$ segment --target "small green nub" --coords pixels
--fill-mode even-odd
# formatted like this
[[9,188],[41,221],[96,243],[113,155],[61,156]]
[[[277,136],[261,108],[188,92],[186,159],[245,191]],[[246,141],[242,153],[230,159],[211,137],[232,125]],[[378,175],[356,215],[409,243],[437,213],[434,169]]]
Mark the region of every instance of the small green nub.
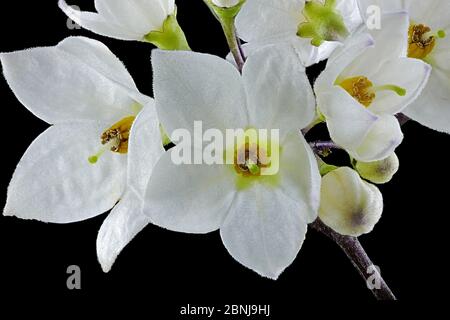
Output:
[[400,87],[396,87],[394,91],[400,96],[402,96],[402,97],[406,95],[407,92],[406,89]]
[[97,163],[99,159],[98,156],[92,156],[88,158],[89,163],[91,164],[95,164]]
[[437,34],[439,38],[444,38],[446,37],[446,33],[445,30],[439,30]]
[[248,166],[248,168],[250,172],[252,175],[256,175],[260,174],[260,167],[256,164],[253,163],[249,163]]

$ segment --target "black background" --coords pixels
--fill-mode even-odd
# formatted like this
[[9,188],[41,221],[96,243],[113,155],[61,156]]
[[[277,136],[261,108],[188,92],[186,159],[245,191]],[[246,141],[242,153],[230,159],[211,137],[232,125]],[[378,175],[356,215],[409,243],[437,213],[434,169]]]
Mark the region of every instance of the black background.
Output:
[[[105,275],[97,262],[95,246],[97,233],[106,215],[88,221],[67,225],[54,225],[0,216],[0,292],[2,296],[44,298],[51,304],[55,301],[50,296],[70,300],[81,298],[97,301],[104,297],[119,299],[138,298],[146,304],[134,302],[135,306],[145,308],[148,315],[165,314],[164,319],[175,319],[180,307],[186,304],[213,305],[234,304],[271,304],[275,316],[288,313],[299,315],[314,302],[320,302],[324,307],[317,312],[323,312],[331,302],[340,302],[342,311],[374,300],[356,271],[336,245],[321,235],[311,230],[297,259],[276,282],[262,278],[238,264],[228,254],[223,246],[218,232],[202,236],[173,233],[150,225],[135,238],[119,257],[111,272]],[[449,192],[448,182],[450,177],[447,153],[450,137],[427,129],[414,122],[404,125],[405,141],[398,151],[402,167],[393,182],[381,188],[385,198],[385,212],[374,232],[361,238],[362,243],[375,263],[381,267],[382,274],[398,297],[402,301],[444,298],[435,288],[448,289],[447,262],[447,223]],[[148,44],[110,39],[82,30],[69,30],[66,26],[67,18],[58,8],[55,1],[17,1],[2,4],[0,10],[0,52],[6,52],[40,46],[53,46],[69,35],[84,35],[104,42],[125,64],[142,92],[152,96],[150,53],[153,47]],[[47,124],[36,118],[19,103],[2,77],[0,81],[1,103],[1,147],[2,158],[0,205],[5,203],[7,186],[15,167],[23,153],[36,136],[47,128]],[[178,0],[178,16],[193,50],[225,56],[228,51],[219,26],[201,0]],[[69,265],[80,265],[82,272],[82,290],[70,292],[66,286],[66,270]],[[75,3],[85,10],[93,10],[93,0],[79,0]]]

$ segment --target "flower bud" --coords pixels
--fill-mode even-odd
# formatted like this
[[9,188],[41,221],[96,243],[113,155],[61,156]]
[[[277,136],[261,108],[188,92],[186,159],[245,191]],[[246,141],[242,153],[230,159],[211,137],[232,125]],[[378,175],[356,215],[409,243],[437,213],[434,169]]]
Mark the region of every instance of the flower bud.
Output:
[[343,167],[332,171],[322,178],[321,197],[321,202],[319,212],[320,219],[328,226],[340,234],[355,237],[371,232],[381,217],[383,209],[383,200],[382,195],[377,187],[362,180],[357,172],[347,167]]
[[235,6],[239,4],[240,2],[240,0],[212,0],[212,3],[217,6],[223,8],[230,8]]
[[354,167],[360,175],[363,178],[377,184],[382,184],[387,183],[392,180],[393,177],[397,172],[399,168],[399,159],[395,153],[389,157],[383,160],[379,161],[366,163],[364,162],[354,161]]

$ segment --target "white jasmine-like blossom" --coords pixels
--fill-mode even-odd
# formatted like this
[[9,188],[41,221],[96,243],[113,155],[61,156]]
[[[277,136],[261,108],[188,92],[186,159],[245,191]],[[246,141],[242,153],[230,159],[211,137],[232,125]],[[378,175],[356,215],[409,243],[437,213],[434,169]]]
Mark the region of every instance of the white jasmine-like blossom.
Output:
[[[174,164],[170,154],[180,152],[179,145],[163,156],[155,168],[147,189],[143,212],[149,215],[153,223],[173,231],[192,233],[208,233],[219,229],[224,245],[235,259],[247,267],[266,277],[276,279],[284,269],[292,263],[301,248],[308,225],[316,219],[320,195],[320,176],[313,152],[298,131],[310,123],[314,116],[314,97],[303,67],[294,60],[294,55],[286,54],[292,47],[284,46],[260,51],[249,58],[244,66],[242,76],[232,64],[215,56],[188,52],[153,51],[154,85],[155,99],[160,120],[169,134],[181,128],[194,132],[194,121],[202,120],[204,130],[214,128],[223,132],[227,129],[280,129],[278,174],[269,176],[260,175],[247,164],[245,168],[240,165]],[[245,146],[234,145],[236,150]],[[259,158],[255,161],[259,167]]]
[[[400,6],[408,12],[410,16],[410,31],[403,36],[408,39],[408,57],[420,59],[432,66],[432,71],[429,82],[420,97],[404,111],[407,116],[432,129],[443,132],[450,133],[450,21],[448,17],[450,12],[450,1],[446,0],[429,0],[425,1],[415,0],[391,1],[393,0],[378,0],[376,4],[379,5],[383,12],[396,11]],[[372,4],[373,0],[360,0],[362,10]]]
[[212,0],[212,3],[217,6],[223,8],[231,8],[235,6],[241,2],[241,0]]
[[328,226],[342,235],[353,236],[357,237],[371,232],[376,224],[380,220],[383,209],[383,198],[381,193],[377,187],[362,180],[358,174],[353,170],[347,167],[342,167],[328,173],[322,178],[321,195],[321,200],[319,212],[320,219]]
[[[312,1],[298,0],[247,0],[237,17],[236,24],[238,35],[249,44],[244,47],[249,54],[260,47],[270,44],[276,44],[288,42],[297,47],[302,62],[308,66],[328,58],[331,53],[337,48],[344,39],[361,25],[362,19],[356,0],[316,0]],[[305,5],[312,11],[309,17],[305,10]]]
[[422,61],[406,57],[408,43],[404,36],[408,30],[409,22],[408,15],[404,13],[383,16],[382,22],[382,30],[370,30],[371,36],[360,32],[350,39],[343,48],[338,49],[329,59],[326,70],[320,75],[316,82],[315,87],[318,108],[325,117],[332,139],[339,145],[346,149],[352,157],[359,161],[370,162],[384,159],[391,155],[402,141],[403,135],[395,114],[401,112],[415,100],[427,83],[431,69],[427,64]]
[[162,31],[164,23],[168,17],[174,14],[175,10],[175,0],[95,0],[95,7],[98,13],[90,12],[85,12],[77,10],[68,5],[65,0],[59,0],[59,6],[68,17],[84,28],[98,34],[123,40],[131,40],[144,41],[146,35],[152,32],[158,31]]
[[[52,126],[39,136],[30,146],[19,163],[9,186],[4,215],[55,223],[68,223],[80,221],[99,215],[113,208],[120,199],[119,205],[103,227],[103,233],[112,233],[116,230],[116,243],[102,243],[101,260],[113,261],[115,257],[105,255],[117,253],[137,223],[132,216],[128,217],[125,212],[135,215],[134,209],[138,204],[133,197],[135,193],[139,194],[136,170],[140,169],[138,157],[146,157],[142,150],[134,156],[132,152],[144,146],[136,146],[128,153],[129,141],[137,145],[140,137],[129,137],[134,130],[135,117],[144,118],[149,127],[159,130],[153,99],[141,94],[123,64],[101,42],[81,37],[70,37],[53,47],[37,48],[0,55],[4,75],[10,87],[22,104],[34,114]],[[162,149],[160,137],[159,133],[147,141],[147,150],[157,158],[157,150]],[[135,168],[129,172],[133,177],[126,182],[127,162],[127,152]],[[152,169],[152,161],[146,164]],[[139,113],[143,105],[145,110]],[[107,270],[111,263],[107,262]]]

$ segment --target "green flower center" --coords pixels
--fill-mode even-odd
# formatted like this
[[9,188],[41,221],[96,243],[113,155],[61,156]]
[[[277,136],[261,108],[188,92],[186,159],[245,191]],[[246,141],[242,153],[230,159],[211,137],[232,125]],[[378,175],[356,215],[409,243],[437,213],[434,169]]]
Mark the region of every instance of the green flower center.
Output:
[[343,18],[339,11],[336,10],[336,0],[327,0],[323,3],[316,1],[310,1],[306,2],[303,12],[306,22],[304,22],[299,25],[297,35],[303,38],[311,38],[311,44],[314,46],[320,46],[325,41],[340,41],[346,38],[349,34],[344,22]]

